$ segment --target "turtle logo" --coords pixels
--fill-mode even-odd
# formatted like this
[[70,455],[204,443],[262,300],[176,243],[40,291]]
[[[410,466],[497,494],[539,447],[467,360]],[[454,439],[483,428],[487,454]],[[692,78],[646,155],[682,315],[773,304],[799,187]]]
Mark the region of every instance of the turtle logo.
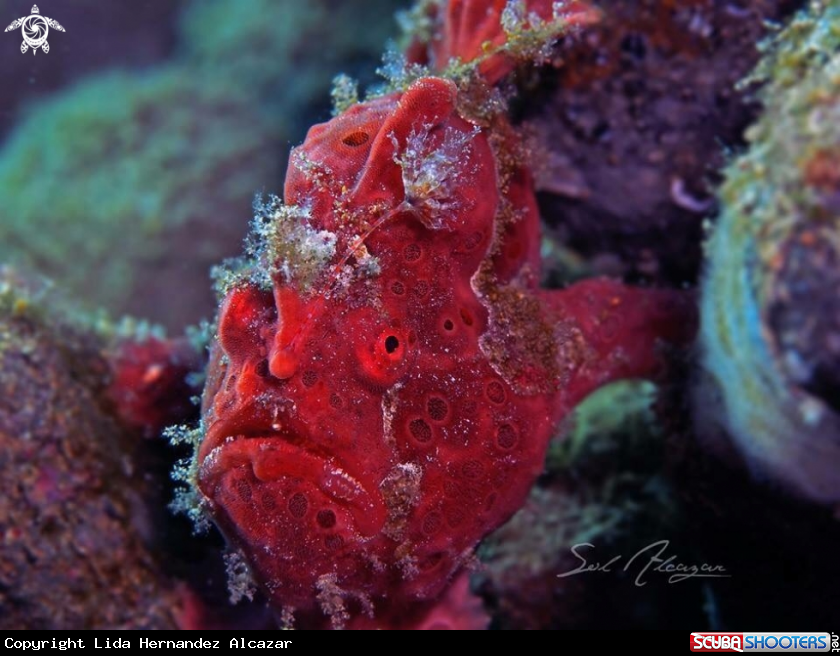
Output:
[[38,6],[34,5],[31,11],[31,15],[19,18],[12,22],[4,31],[7,32],[14,30],[20,27],[22,32],[23,40],[21,47],[21,52],[25,54],[30,47],[34,55],[40,47],[45,53],[49,53],[49,45],[47,41],[47,36],[50,28],[63,32],[66,30],[55,20],[41,15]]

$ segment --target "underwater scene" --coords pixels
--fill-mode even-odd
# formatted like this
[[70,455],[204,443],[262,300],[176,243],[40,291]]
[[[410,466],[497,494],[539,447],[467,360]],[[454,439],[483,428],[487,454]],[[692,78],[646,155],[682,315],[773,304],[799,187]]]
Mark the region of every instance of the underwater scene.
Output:
[[80,0],[0,1],[0,240],[0,629],[675,629],[698,632],[840,631],[840,0],[147,0],[143,2]]

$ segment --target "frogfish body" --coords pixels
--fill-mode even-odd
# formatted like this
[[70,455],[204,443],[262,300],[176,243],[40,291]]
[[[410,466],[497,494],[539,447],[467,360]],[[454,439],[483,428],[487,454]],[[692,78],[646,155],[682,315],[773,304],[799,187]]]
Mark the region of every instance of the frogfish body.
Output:
[[[197,453],[195,479],[205,508],[245,560],[272,605],[310,620],[328,615],[334,626],[410,628],[475,625],[484,619],[470,597],[464,572],[480,539],[506,521],[522,504],[542,467],[546,448],[559,423],[590,391],[617,378],[651,376],[661,369],[663,342],[684,342],[694,334],[690,299],[677,292],[632,289],[608,280],[590,280],[561,291],[540,290],[540,228],[527,151],[491,88],[514,66],[516,48],[527,58],[537,40],[598,18],[585,3],[451,0],[443,10],[430,4],[437,37],[411,45],[410,60],[442,70],[451,62],[472,62],[472,78],[421,77],[402,90],[351,107],[327,123],[315,126],[291,156],[282,203],[276,200],[258,215],[249,259],[225,284],[203,405],[204,436]],[[530,20],[533,38],[522,31]]]
[[518,510],[542,467],[547,444],[560,420],[591,390],[618,377],[653,375],[660,363],[659,340],[685,340],[693,330],[681,318],[687,303],[675,292],[630,289],[609,280],[586,281],[563,291],[539,291],[539,220],[529,172],[521,162],[520,145],[505,119],[473,120],[459,110],[459,93],[452,81],[432,77],[419,79],[405,91],[359,104],[329,122],[312,128],[302,146],[294,150],[285,186],[285,205],[271,205],[256,222],[263,239],[247,274],[232,283],[222,303],[203,407],[205,436],[198,453],[198,486],[215,521],[240,551],[273,605],[306,613],[322,611],[342,619],[355,612],[371,614],[436,599],[471,558],[478,541]]

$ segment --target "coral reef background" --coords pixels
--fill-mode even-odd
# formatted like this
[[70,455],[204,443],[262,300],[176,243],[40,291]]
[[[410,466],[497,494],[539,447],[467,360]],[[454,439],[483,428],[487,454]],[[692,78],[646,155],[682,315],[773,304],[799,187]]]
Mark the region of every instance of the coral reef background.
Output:
[[[279,193],[288,146],[301,140],[312,119],[328,117],[330,81],[340,71],[371,79],[383,43],[394,30],[394,10],[402,4],[396,0],[376,0],[360,11],[350,3],[213,0],[209,2],[145,3],[140,10],[129,4],[111,4],[105,10],[84,1],[61,8],[67,32],[53,38],[54,50],[44,57],[4,57],[0,158],[0,258],[58,279],[68,292],[92,309],[101,306],[115,313],[131,313],[179,330],[213,314],[214,298],[206,277],[211,266],[239,253],[256,193]],[[0,4],[10,16],[27,15],[31,7],[19,1]],[[11,48],[18,34],[6,34],[10,54],[21,54]]]
[[108,365],[102,352],[103,338],[50,310],[50,299],[43,289],[34,289],[9,271],[0,269],[0,471],[4,485],[0,505],[0,628],[174,628],[179,607],[175,580],[163,574],[160,549],[153,544],[149,499],[155,498],[149,460],[105,400]]
[[[525,507],[481,545],[470,582],[496,628],[830,629],[840,623],[838,483],[840,208],[838,3],[797,0],[602,0],[600,22],[559,41],[539,68],[512,76],[519,95],[509,109],[515,126],[529,138],[543,224],[543,283],[555,289],[595,275],[698,293],[703,329],[692,356],[676,363],[662,388],[639,382],[616,383],[591,397],[563,425]],[[0,35],[0,268],[0,316],[0,628],[272,627],[278,624],[217,533],[194,537],[191,523],[166,511],[174,492],[169,470],[185,450],[165,444],[144,393],[174,361],[168,352],[155,362],[155,340],[189,330],[189,343],[201,351],[210,340],[216,303],[210,270],[241,254],[256,194],[280,193],[288,153],[310,126],[330,118],[330,81],[343,72],[370,86],[386,40],[399,35],[394,13],[410,1],[185,0],[130,3],[77,1],[41,7],[68,30],[50,37],[50,53],[19,53],[19,32]],[[577,565],[572,546],[592,542],[605,556],[630,555],[664,538],[682,562],[721,564],[732,577],[634,586],[635,572],[556,578]],[[189,398],[204,382],[198,370],[179,380],[176,421],[198,420]],[[0,18],[29,15],[32,0],[0,0]],[[120,338],[137,348],[114,355]],[[117,600],[102,615],[101,599]],[[142,321],[114,321],[126,313]]]

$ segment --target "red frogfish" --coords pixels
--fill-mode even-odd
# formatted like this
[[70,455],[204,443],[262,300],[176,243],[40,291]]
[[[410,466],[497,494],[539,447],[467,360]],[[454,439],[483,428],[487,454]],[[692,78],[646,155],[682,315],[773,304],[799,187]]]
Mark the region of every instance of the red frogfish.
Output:
[[[583,281],[564,290],[540,290],[540,224],[526,150],[499,103],[489,103],[489,84],[510,68],[504,61],[484,58],[476,69],[489,71],[483,85],[456,84],[442,77],[422,76],[401,91],[356,104],[325,124],[315,126],[291,156],[282,203],[275,199],[260,210],[248,259],[225,281],[203,402],[203,430],[193,477],[204,508],[242,557],[272,606],[316,626],[328,614],[334,626],[427,626],[435,602],[465,596],[464,572],[480,539],[506,521],[522,504],[542,467],[547,446],[559,423],[591,390],[619,378],[652,376],[661,369],[663,344],[687,342],[694,332],[691,301],[679,292],[634,289],[606,279]],[[502,3],[492,2],[493,19],[498,26]],[[437,55],[462,46],[435,46]]]

